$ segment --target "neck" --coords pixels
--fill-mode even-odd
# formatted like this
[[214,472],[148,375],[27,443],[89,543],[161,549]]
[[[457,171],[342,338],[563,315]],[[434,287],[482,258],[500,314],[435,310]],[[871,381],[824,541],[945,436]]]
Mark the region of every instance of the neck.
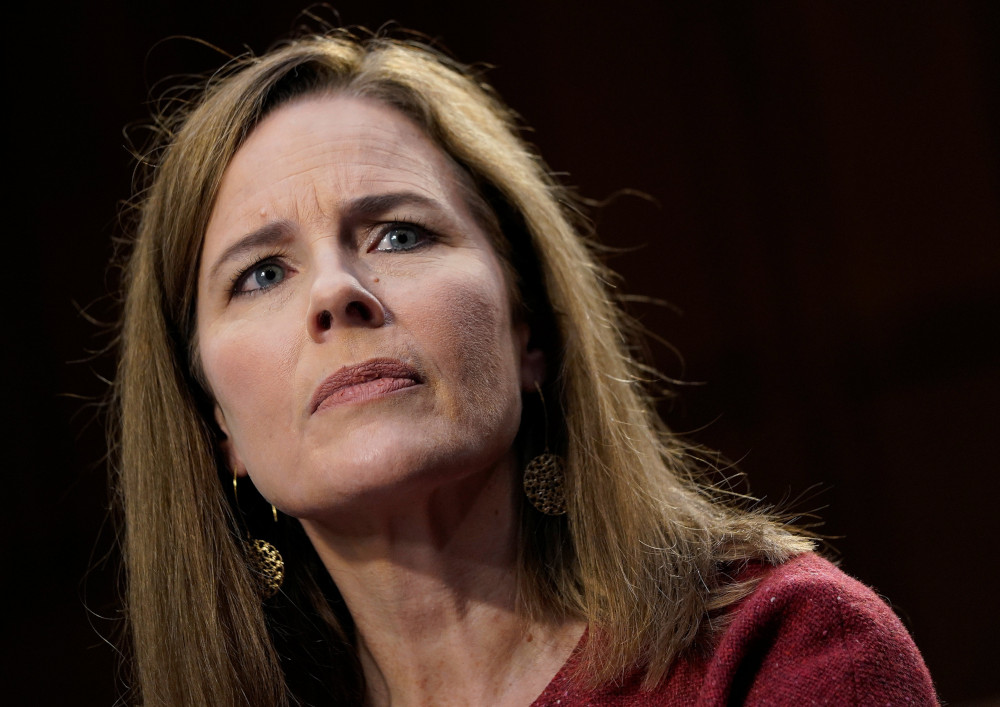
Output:
[[361,535],[313,519],[301,522],[346,602],[356,626],[360,656],[372,705],[463,704],[528,704],[541,692],[571,653],[582,632],[582,623],[534,622],[521,617],[516,610],[516,526],[510,465],[505,462],[484,476],[467,479],[414,499],[377,522],[370,521]]

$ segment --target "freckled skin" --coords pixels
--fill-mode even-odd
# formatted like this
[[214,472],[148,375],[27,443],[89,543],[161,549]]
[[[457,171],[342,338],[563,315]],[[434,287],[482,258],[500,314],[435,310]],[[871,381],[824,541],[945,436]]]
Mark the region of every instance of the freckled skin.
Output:
[[[528,328],[511,320],[510,302],[501,267],[487,237],[462,200],[453,165],[406,117],[374,101],[329,96],[303,99],[274,111],[256,128],[228,167],[206,232],[199,275],[197,336],[202,365],[216,402],[216,417],[227,436],[224,446],[231,464],[249,474],[262,494],[284,512],[300,518],[354,522],[395,511],[450,486],[483,487],[475,478],[509,466],[520,415],[520,392],[544,377],[541,353],[527,350]],[[374,358],[399,359],[419,371],[422,383],[376,399],[309,412],[309,402],[319,384],[338,369]],[[271,257],[283,267],[284,279],[270,289],[231,297],[232,280],[257,260]],[[435,235],[414,249],[387,253],[376,249],[383,223],[415,221]],[[434,203],[395,206],[387,213],[361,219],[349,208],[357,198],[403,192],[415,194]],[[260,247],[214,269],[227,248],[258,228],[279,223],[283,236],[280,244]],[[331,312],[329,328],[318,325],[321,312]]]

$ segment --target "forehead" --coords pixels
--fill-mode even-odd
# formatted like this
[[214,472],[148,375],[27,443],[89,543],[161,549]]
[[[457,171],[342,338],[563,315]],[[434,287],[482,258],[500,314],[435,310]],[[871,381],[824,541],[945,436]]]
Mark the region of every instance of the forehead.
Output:
[[251,225],[245,222],[250,213],[276,206],[275,202],[315,200],[317,205],[326,205],[364,193],[409,190],[431,198],[464,201],[466,180],[457,165],[427,137],[423,130],[397,110],[375,100],[342,95],[316,95],[297,99],[274,110],[254,129],[226,169],[209,223],[209,233],[226,223],[237,229]]

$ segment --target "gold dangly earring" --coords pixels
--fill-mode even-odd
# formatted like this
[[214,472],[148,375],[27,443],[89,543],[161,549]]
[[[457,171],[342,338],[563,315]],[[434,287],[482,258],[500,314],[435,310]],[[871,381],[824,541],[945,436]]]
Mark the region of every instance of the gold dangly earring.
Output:
[[525,494],[535,508],[546,515],[557,516],[567,513],[564,485],[564,466],[562,458],[548,450],[548,430],[547,411],[540,387],[536,381],[536,386],[542,403],[545,423],[545,451],[531,459],[524,470],[523,485]]
[[[277,594],[283,582],[284,576],[284,562],[280,553],[274,545],[262,539],[251,537],[248,530],[245,543],[247,558],[258,584],[258,588],[263,598],[268,599]],[[234,499],[239,510],[239,505],[237,491],[237,469],[233,468],[233,479]],[[271,504],[274,521],[277,522],[277,511],[275,506]]]

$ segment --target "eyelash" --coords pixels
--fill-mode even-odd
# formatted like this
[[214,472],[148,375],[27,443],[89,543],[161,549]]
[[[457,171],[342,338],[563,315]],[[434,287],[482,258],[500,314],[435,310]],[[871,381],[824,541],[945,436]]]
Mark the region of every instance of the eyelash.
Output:
[[263,266],[272,262],[286,268],[289,267],[280,261],[286,258],[287,254],[281,250],[274,250],[262,256],[256,256],[249,260],[245,266],[237,271],[230,284],[230,290],[231,298],[242,296],[250,296],[262,293],[272,288],[269,287],[247,290],[241,289],[242,284],[252,275],[254,271]]
[[371,230],[376,234],[371,240],[371,245],[368,251],[375,251],[378,245],[392,230],[402,228],[411,228],[418,232],[423,239],[423,241],[415,246],[399,252],[405,252],[421,248],[425,244],[429,244],[438,240],[438,235],[418,219],[391,219],[391,220],[381,223]]
[[[241,289],[242,284],[259,268],[273,261],[283,267],[289,267],[280,261],[287,257],[287,253],[279,248],[262,256],[256,256],[237,271],[230,284],[231,298],[256,295],[268,291],[271,287],[251,289],[247,290]],[[418,219],[399,220],[383,222],[372,229],[375,235],[371,240],[369,251],[386,252],[392,251],[376,251],[376,247],[386,235],[394,229],[407,227],[416,230],[424,240],[413,247],[400,252],[419,249],[425,245],[438,241],[438,235]]]

